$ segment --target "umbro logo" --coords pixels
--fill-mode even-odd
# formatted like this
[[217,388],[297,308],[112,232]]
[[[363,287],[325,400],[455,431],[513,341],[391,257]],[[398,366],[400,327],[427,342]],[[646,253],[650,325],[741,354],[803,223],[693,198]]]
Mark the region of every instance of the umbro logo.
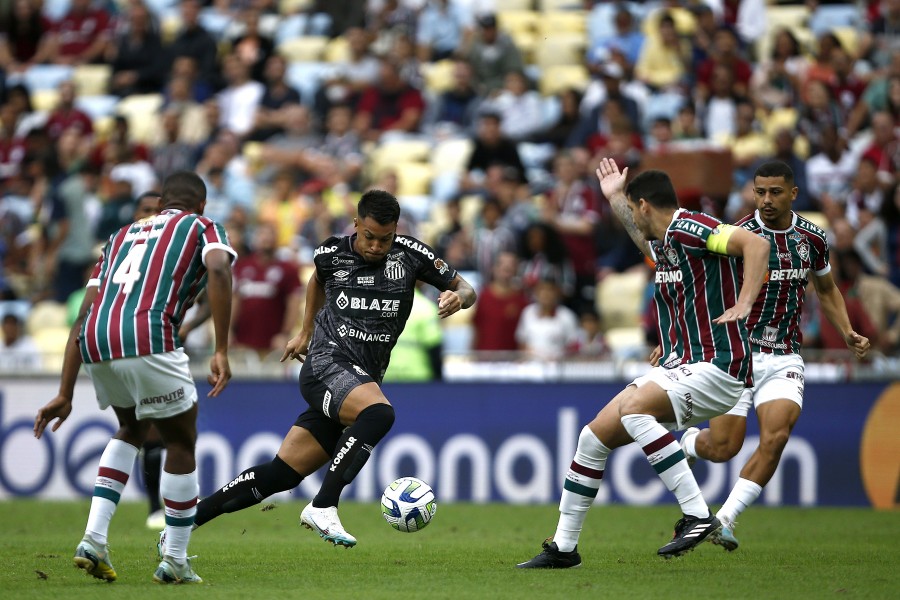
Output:
[[344,280],[348,278],[350,274],[350,272],[345,270],[339,270],[334,273],[335,278],[340,280]]

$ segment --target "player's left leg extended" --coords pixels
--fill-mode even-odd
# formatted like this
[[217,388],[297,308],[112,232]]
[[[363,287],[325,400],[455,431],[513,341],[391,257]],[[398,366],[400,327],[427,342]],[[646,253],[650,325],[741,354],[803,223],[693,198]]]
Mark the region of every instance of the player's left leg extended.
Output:
[[778,399],[759,404],[756,409],[760,428],[760,439],[759,444],[741,471],[740,477],[717,515],[723,523],[723,532],[712,541],[730,550],[737,549],[738,543],[733,534],[736,519],[747,507],[755,501],[776,470],[782,454],[801,412],[801,406],[794,401],[785,399]]

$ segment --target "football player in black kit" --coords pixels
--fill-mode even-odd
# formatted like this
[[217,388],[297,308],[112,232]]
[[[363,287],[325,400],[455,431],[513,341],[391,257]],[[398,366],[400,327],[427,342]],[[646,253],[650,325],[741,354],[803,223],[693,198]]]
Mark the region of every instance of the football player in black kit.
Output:
[[362,469],[374,447],[390,429],[394,421],[394,409],[379,386],[389,362],[391,352],[410,315],[416,281],[421,280],[441,290],[438,302],[441,319],[473,305],[477,296],[473,288],[425,244],[413,238],[395,234],[401,210],[396,199],[387,192],[375,190],[365,193],[359,202],[354,235],[329,238],[314,251],[315,272],[308,282],[305,315],[300,333],[288,342],[281,361],[294,358],[303,362],[300,374],[300,391],[310,407],[297,418],[273,460],[250,468],[198,504],[196,527],[220,515],[257,504],[270,495],[296,487],[304,477],[330,462],[317,496],[301,511],[300,522],[337,546],[353,547],[358,541],[342,527],[337,511],[340,494]]

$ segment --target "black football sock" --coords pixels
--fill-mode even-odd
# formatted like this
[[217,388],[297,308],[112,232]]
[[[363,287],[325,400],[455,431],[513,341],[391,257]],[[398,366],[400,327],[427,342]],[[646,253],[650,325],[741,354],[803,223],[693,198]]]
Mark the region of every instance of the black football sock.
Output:
[[149,505],[149,511],[151,514],[161,510],[160,489],[160,484],[162,460],[162,455],[164,447],[161,440],[145,441],[142,447],[141,462],[143,478]]
[[304,478],[280,458],[276,456],[272,461],[247,469],[230,482],[198,503],[194,526],[199,526],[223,514],[237,511],[259,503],[267,497],[279,492],[294,489]]
[[345,486],[352,482],[363,467],[371,454],[373,447],[385,436],[392,426],[395,418],[393,406],[387,404],[374,404],[361,411],[354,424],[347,428],[338,442],[337,449],[327,470],[319,492],[311,504],[318,508],[337,506],[341,492]]

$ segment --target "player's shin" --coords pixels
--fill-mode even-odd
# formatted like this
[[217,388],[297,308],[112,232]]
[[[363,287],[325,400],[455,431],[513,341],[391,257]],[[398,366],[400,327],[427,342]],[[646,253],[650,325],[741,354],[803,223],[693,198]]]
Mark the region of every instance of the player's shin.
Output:
[[596,496],[603,477],[606,461],[610,451],[586,425],[580,433],[576,452],[565,479],[559,507],[560,517],[553,539],[560,552],[570,552],[575,549],[588,511]]
[[141,462],[145,486],[149,504],[149,512],[153,513],[161,509],[160,498],[160,481],[164,446],[160,440],[146,441],[143,446],[142,462]]
[[344,487],[353,481],[368,459],[374,446],[385,436],[392,426],[395,418],[393,406],[387,404],[373,404],[360,412],[353,424],[345,430],[338,443],[336,451],[327,469],[319,492],[312,502],[314,508],[324,508],[338,505],[340,495]]
[[644,451],[651,465],[665,485],[676,497],[684,514],[700,518],[709,517],[709,509],[678,442],[673,435],[649,415],[632,414],[621,417],[622,424],[633,439]]
[[264,499],[276,493],[292,489],[299,485],[304,477],[280,459],[277,455],[272,461],[249,468],[211,495],[205,498],[198,504],[195,524],[196,528],[224,513],[235,512],[259,503]]
[[731,528],[739,515],[761,495],[762,487],[758,484],[745,478],[739,478],[724,504],[718,512],[716,516]]
[[127,482],[139,450],[134,446],[118,439],[111,439],[101,456],[88,520],[85,533],[101,546],[106,546],[108,530],[111,519],[114,514],[122,492]]
[[161,489],[166,515],[166,546],[165,555],[183,564],[187,557],[187,548],[197,509],[197,502],[199,489],[197,471],[186,474],[173,474],[163,471],[161,478]]

